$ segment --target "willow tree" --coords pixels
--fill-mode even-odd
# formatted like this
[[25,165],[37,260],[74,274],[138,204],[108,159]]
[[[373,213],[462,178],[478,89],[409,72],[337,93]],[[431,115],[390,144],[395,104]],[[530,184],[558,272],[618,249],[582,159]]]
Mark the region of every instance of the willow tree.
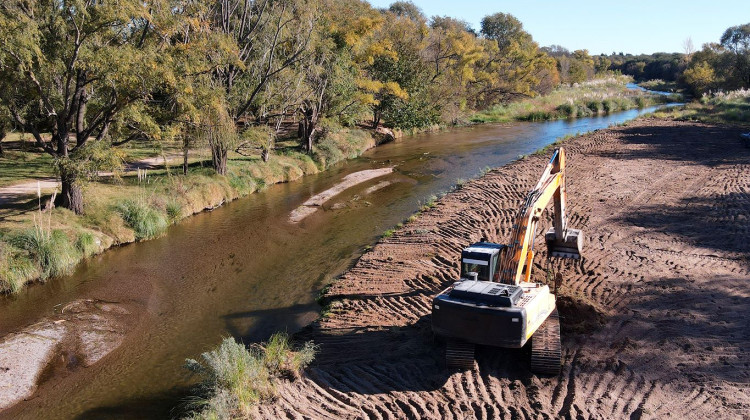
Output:
[[[210,25],[214,30],[232,39],[238,50],[238,63],[216,69],[213,73],[212,84],[223,93],[226,112],[238,126],[261,119],[265,101],[264,94],[269,83],[302,60],[309,52],[308,48],[311,37],[320,13],[319,2],[311,0],[216,0],[211,2],[212,6]],[[214,166],[219,174],[224,174],[226,169],[227,151],[233,146],[226,140],[212,146]]]
[[[154,89],[169,79],[164,74],[172,69],[166,50],[169,35],[157,32],[170,24],[175,8],[172,2],[156,0],[87,1],[83,0],[6,0],[0,6],[0,85],[0,102],[8,111],[17,125],[32,134],[38,146],[53,157],[62,182],[62,192],[58,196],[58,205],[82,214],[84,206],[81,184],[87,173],[95,169],[97,158],[112,156],[104,150],[112,144],[119,144],[143,134],[152,124],[152,117],[143,111],[143,101],[149,97]],[[113,140],[109,135],[115,127],[119,138]]]
[[556,63],[554,59],[539,49],[538,45],[524,29],[520,21],[509,14],[498,13],[484,17],[481,23],[481,33],[484,37],[487,57],[479,62],[477,82],[477,106],[481,108],[500,102],[507,102],[520,97],[528,97],[536,95],[540,86],[554,85],[557,81]]

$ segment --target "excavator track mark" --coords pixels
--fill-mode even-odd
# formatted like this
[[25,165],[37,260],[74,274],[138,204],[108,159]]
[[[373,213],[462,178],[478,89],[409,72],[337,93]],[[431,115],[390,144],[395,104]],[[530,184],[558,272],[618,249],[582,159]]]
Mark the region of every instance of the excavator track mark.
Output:
[[561,369],[562,351],[560,336],[560,327],[558,311],[555,309],[535,333],[532,338],[531,366],[531,371],[538,374],[551,375],[558,375]]

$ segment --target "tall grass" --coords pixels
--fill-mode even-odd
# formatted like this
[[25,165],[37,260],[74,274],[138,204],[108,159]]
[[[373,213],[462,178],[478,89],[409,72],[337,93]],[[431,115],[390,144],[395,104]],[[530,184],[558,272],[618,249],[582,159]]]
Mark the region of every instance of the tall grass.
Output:
[[203,378],[196,390],[197,396],[192,399],[189,404],[193,411],[189,413],[188,418],[197,419],[218,419],[246,417],[254,405],[262,401],[270,399],[276,395],[276,383],[283,378],[296,378],[314,358],[317,348],[309,341],[296,350],[291,344],[288,335],[284,333],[277,333],[272,336],[267,343],[247,347],[231,338],[225,338],[217,349],[201,354],[201,362],[189,358],[186,362],[186,368]]
[[136,240],[141,240],[154,238],[164,232],[168,225],[165,215],[156,209],[139,200],[126,200],[116,205],[115,209],[122,217],[126,224],[134,230]]
[[40,270],[40,279],[45,280],[52,277],[69,274],[74,266],[79,260],[78,252],[69,239],[65,232],[59,229],[48,231],[42,228],[34,228],[19,233],[12,237],[10,242],[14,246],[27,252],[33,262],[37,265]]
[[697,121],[716,124],[732,124],[746,127],[750,125],[750,90],[741,89],[733,91],[725,92],[722,91],[704,94],[700,100],[682,106],[663,108],[653,112],[651,116],[659,118],[670,118],[683,121]]
[[19,291],[28,280],[40,277],[41,269],[28,257],[27,253],[13,246],[9,243],[0,242],[0,293],[15,293]]

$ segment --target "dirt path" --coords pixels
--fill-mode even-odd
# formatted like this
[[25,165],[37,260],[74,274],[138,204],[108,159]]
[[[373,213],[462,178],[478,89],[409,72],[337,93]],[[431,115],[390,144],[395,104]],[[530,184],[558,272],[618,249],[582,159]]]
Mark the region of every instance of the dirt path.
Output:
[[[19,201],[20,200],[37,194],[38,188],[45,194],[61,190],[59,178],[54,178],[43,178],[26,181],[8,186],[0,187],[0,207],[4,207]],[[137,161],[125,164],[122,171],[127,172],[135,171],[138,169],[150,169],[159,167],[164,165],[164,158],[161,156],[141,159]],[[167,156],[168,163],[172,164],[181,158],[182,154],[172,154]],[[112,172],[100,172],[99,176],[105,177],[114,175]]]
[[[536,377],[528,372],[528,351],[480,348],[474,369],[464,372],[449,372],[442,367],[442,345],[433,343],[430,327],[431,297],[455,278],[460,248],[484,236],[495,242],[505,242],[519,203],[536,181],[549,155],[533,156],[494,171],[443,198],[436,206],[373,248],[326,293],[331,303],[329,315],[300,334],[301,339],[313,339],[322,349],[305,379],[280,385],[280,399],[257,408],[256,416],[266,418],[683,418],[748,418],[750,414],[750,161],[750,150],[742,146],[735,130],[692,123],[643,120],[568,141],[568,187],[570,224],[585,232],[584,257],[579,263],[558,266],[566,280],[559,304],[563,323],[564,369],[558,377]],[[540,247],[535,278],[544,281],[545,252]],[[549,214],[541,232],[551,224]]]

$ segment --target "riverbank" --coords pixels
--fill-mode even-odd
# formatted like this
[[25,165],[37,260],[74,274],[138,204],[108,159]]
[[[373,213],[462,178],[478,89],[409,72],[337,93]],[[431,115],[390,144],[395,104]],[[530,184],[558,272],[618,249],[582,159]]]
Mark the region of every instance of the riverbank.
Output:
[[[153,238],[162,234],[168,226],[196,213],[213,209],[225,203],[258,191],[268,185],[296,180],[303,176],[319,172],[343,160],[355,158],[376,145],[392,139],[425,131],[441,130],[441,125],[407,132],[353,128],[329,127],[311,155],[300,152],[296,142],[280,142],[266,163],[258,156],[230,155],[227,176],[218,176],[199,159],[193,159],[188,175],[182,176],[167,168],[98,179],[85,185],[86,214],[82,217],[63,209],[55,208],[42,213],[38,207],[48,207],[49,191],[41,197],[28,196],[26,201],[0,210],[0,293],[17,293],[28,284],[71,273],[81,261],[112,247]],[[567,112],[566,117],[583,117],[643,106],[651,101],[642,91],[630,91],[625,87],[630,77],[620,76],[593,80],[574,87],[563,87],[547,96],[488,110],[484,115],[490,117],[472,118],[474,123],[513,120],[535,120],[523,112],[530,110],[544,114],[551,105],[560,109],[583,101],[590,105],[591,100],[605,101],[611,105],[596,106],[595,112]],[[33,162],[49,161],[42,152]],[[140,156],[148,152],[140,149],[133,152]],[[14,171],[22,169],[16,162]]]
[[[748,309],[750,199],[743,192],[750,179],[747,152],[734,127],[650,119],[643,119],[566,141],[568,156],[569,223],[585,233],[583,259],[577,263],[555,263],[565,280],[558,302],[562,320],[565,367],[557,378],[536,377],[529,372],[526,352],[480,348],[474,368],[465,372],[446,372],[441,363],[443,348],[432,341],[429,320],[431,296],[456,278],[459,249],[482,237],[501,242],[508,236],[519,201],[535,183],[549,156],[534,154],[466,183],[380,242],[325,291],[327,314],[297,336],[321,346],[319,354],[303,379],[278,383],[278,399],[256,407],[251,417],[266,418],[307,416],[316,418],[407,417],[433,418],[560,417],[649,417],[704,418],[720,413],[723,418],[744,418],[750,409],[747,390],[750,338],[743,315]],[[545,282],[544,265],[536,265],[534,280]],[[537,261],[545,261],[545,251],[540,248]]]
[[548,95],[532,98],[522,101],[498,105],[472,115],[469,120],[474,123],[500,123],[514,121],[546,121],[550,120],[586,117],[673,102],[681,100],[679,94],[672,97],[660,95],[650,95],[643,89],[634,90],[628,88],[628,84],[632,82],[632,77],[620,75],[598,78],[570,86],[561,85]]
[[0,293],[16,293],[29,283],[67,274],[81,261],[112,247],[153,238],[162,234],[167,226],[199,212],[213,209],[225,203],[250,194],[272,184],[294,181],[305,175],[317,173],[343,160],[355,158],[367,150],[394,138],[390,130],[340,129],[329,133],[317,144],[315,153],[311,156],[289,148],[282,148],[265,162],[259,157],[231,156],[227,176],[218,176],[209,168],[193,167],[187,176],[172,174],[168,168],[132,173],[126,176],[101,178],[85,185],[86,213],[82,218],[61,207],[40,211],[39,206],[47,207],[48,195],[28,197],[25,203],[0,210]]

